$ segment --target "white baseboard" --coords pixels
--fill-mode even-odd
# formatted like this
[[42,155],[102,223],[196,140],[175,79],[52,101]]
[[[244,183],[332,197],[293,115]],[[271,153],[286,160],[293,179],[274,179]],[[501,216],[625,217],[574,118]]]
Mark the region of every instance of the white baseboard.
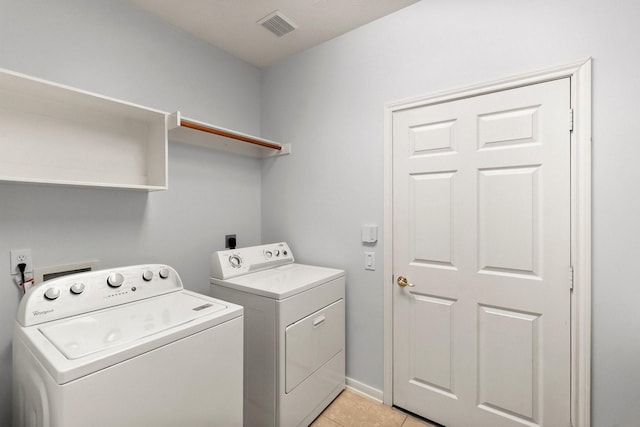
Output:
[[381,403],[383,402],[383,391],[374,388],[370,386],[358,381],[348,377],[346,377],[346,387],[351,390],[355,392],[377,401]]

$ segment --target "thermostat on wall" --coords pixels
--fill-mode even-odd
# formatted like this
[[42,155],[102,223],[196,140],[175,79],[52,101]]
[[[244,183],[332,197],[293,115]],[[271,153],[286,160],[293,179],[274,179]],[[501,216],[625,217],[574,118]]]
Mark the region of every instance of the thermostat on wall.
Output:
[[378,226],[376,225],[363,225],[362,228],[362,242],[365,243],[373,243],[377,242],[378,238]]

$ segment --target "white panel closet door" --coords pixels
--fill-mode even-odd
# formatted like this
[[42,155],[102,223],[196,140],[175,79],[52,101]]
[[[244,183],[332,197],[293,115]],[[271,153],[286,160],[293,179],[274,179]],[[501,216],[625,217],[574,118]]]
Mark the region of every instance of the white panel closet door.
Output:
[[405,276],[412,286],[394,286],[393,326],[394,342],[394,404],[449,427],[569,426],[570,420],[570,133],[569,126],[570,82],[568,78],[443,103],[398,111],[393,114],[393,277]]

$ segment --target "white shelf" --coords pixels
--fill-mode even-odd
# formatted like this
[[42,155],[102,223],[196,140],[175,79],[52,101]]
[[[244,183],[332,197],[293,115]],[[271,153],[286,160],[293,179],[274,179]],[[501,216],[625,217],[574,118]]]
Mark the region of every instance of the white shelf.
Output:
[[187,118],[181,116],[180,111],[172,114],[168,116],[169,139],[174,141],[202,146],[231,152],[248,156],[261,158],[281,155],[290,154],[291,150],[290,144],[281,144],[276,142],[204,123],[199,121]]
[[0,180],[5,181],[149,190],[162,190],[167,188],[167,114],[135,105],[5,70],[0,69]]

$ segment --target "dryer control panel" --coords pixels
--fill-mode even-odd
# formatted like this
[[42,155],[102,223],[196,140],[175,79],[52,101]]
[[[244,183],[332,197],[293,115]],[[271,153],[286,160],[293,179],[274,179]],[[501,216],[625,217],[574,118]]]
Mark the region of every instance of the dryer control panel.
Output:
[[294,262],[294,257],[288,245],[284,242],[213,252],[211,262],[211,277],[217,279],[226,279],[267,269],[286,264],[290,264]]
[[148,264],[115,268],[113,269],[87,272],[60,277],[46,281],[31,289],[23,298],[20,304],[16,318],[17,322],[23,326],[28,326],[89,312],[156,296],[184,289],[182,282],[177,272],[169,266],[158,264]]

